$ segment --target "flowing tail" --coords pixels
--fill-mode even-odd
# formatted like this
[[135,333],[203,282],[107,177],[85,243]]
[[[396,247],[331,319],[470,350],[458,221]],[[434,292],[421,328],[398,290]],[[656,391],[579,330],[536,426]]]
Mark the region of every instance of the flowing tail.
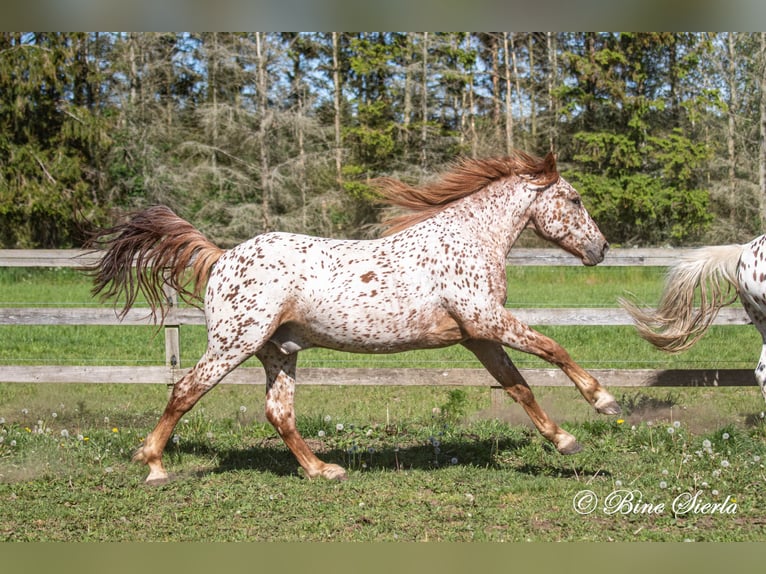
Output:
[[[224,251],[205,238],[196,228],[164,206],[154,206],[135,213],[126,222],[98,231],[88,242],[86,247],[105,250],[99,262],[86,269],[94,279],[93,295],[101,295],[101,300],[126,298],[120,314],[122,319],[134,303],[139,293],[143,294],[151,308],[152,316],[156,320],[158,310],[163,321],[169,308],[163,286],[174,288],[186,302],[204,301],[202,293],[212,268]],[[191,267],[191,274],[187,273],[187,267]]]
[[[621,304],[631,316],[640,335],[659,349],[673,353],[684,351],[694,345],[706,332],[721,308],[734,302],[737,297],[737,268],[744,245],[727,245],[705,247],[693,251],[687,255],[669,271],[661,299],[656,310],[643,310],[632,302],[620,298]],[[699,292],[699,306],[695,308],[695,294]]]

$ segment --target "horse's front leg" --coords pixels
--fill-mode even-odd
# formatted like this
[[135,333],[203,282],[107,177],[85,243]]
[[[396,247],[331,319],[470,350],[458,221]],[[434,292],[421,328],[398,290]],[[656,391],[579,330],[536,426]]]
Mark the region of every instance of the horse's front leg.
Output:
[[308,478],[323,477],[328,479],[343,480],[347,478],[346,472],[341,466],[323,462],[311,450],[296,428],[294,406],[295,373],[297,360],[297,354],[285,355],[278,350],[275,345],[268,343],[256,354],[263,364],[266,372],[267,383],[266,400],[266,416],[304,470]]
[[462,343],[466,348],[473,352],[489,372],[503,387],[512,398],[522,406],[542,436],[551,441],[558,451],[563,454],[574,454],[582,448],[573,435],[560,428],[555,422],[550,419],[537,402],[531,390],[521,374],[512,362],[500,344],[486,341],[474,340],[469,340]]
[[518,320],[508,310],[504,309],[488,317],[486,321],[472,328],[474,338],[495,341],[511,348],[535,355],[552,364],[556,365],[571,379],[583,396],[600,414],[616,415],[622,411],[613,396],[601,386],[595,378],[573,361],[568,352],[554,340],[536,331]]

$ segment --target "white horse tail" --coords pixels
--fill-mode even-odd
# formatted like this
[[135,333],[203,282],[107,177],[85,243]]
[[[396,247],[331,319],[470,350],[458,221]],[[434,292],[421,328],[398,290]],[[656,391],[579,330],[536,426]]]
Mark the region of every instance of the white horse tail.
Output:
[[[620,299],[621,304],[631,316],[640,335],[659,349],[672,353],[684,351],[694,345],[705,333],[716,317],[720,309],[734,302],[737,298],[737,268],[744,245],[725,245],[704,247],[691,251],[669,270],[661,299],[656,310],[643,310],[633,303],[624,299]],[[700,305],[695,307],[695,301]]]

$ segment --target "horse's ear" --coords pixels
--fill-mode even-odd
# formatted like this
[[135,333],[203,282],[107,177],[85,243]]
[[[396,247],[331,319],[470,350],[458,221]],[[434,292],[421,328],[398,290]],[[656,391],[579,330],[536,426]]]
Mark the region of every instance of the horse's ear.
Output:
[[544,158],[543,165],[545,173],[555,173],[557,169],[556,158],[553,151],[549,151]]

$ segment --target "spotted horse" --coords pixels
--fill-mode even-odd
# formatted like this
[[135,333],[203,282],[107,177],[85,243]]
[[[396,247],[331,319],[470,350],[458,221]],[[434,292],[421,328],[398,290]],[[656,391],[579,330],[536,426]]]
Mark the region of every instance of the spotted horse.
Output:
[[761,235],[748,243],[703,247],[691,251],[669,270],[663,291],[656,309],[643,309],[633,301],[623,299],[622,304],[632,317],[639,334],[656,347],[667,352],[676,353],[689,349],[705,334],[720,310],[739,298],[748,317],[761,335],[763,344],[759,361],[754,375],[766,400],[766,235]]
[[365,240],[341,240],[278,232],[263,233],[227,251],[219,248],[165,206],[155,206],[135,213],[124,222],[94,233],[90,246],[103,252],[99,262],[92,267],[95,295],[124,302],[124,314],[142,292],[156,317],[167,312],[163,287],[168,284],[187,299],[203,302],[208,333],[207,349],[197,364],[175,384],[163,414],[133,458],[149,465],[148,483],[163,483],[169,477],[162,463],[163,450],[178,420],[227,374],[253,354],[262,362],[266,373],[266,415],[309,478],[346,479],[346,471],[339,465],[323,462],[312,451],[296,429],[294,407],[297,352],[316,347],[363,353],[388,353],[461,344],[474,353],[490,373],[524,409],[540,433],[565,455],[582,449],[575,437],[558,426],[542,409],[503,347],[533,354],[561,368],[598,413],[619,414],[615,399],[556,342],[520,322],[506,306],[506,256],[526,226],[592,266],[602,262],[609,245],[585,208],[576,190],[559,175],[553,154],[540,158],[516,151],[508,157],[458,160],[435,181],[415,188],[392,178],[375,180],[383,200],[403,213],[390,219],[383,237]]

